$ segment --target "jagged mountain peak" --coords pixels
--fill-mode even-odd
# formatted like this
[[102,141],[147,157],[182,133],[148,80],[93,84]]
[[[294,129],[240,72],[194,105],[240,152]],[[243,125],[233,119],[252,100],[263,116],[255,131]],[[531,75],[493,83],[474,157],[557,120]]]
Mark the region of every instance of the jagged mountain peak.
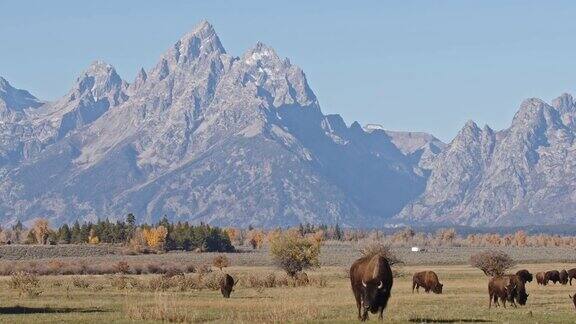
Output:
[[218,56],[222,54],[227,54],[219,38],[211,24],[206,21],[202,21],[170,47],[161,57],[159,61],[149,74],[158,80],[162,80],[171,73],[178,71],[188,71],[190,66],[194,66],[200,58]]
[[25,90],[15,88],[4,78],[0,76],[0,112],[13,111],[21,111],[27,108],[36,108],[44,104],[34,96]]
[[301,68],[293,64],[287,59],[281,59],[274,49],[259,41],[255,46],[246,51],[240,60],[235,63],[235,78],[241,81],[244,86],[251,84],[264,91],[261,91],[268,100],[272,100],[269,105],[276,107],[287,106],[297,104],[305,107],[312,106],[318,108],[317,98],[309,86],[305,75]]
[[482,131],[476,123],[472,120],[468,120],[456,136],[453,141],[458,141],[462,139],[474,138],[478,138],[482,132]]
[[5,89],[10,86],[9,82],[4,78],[1,75],[0,78],[0,89]]
[[569,113],[573,113],[576,112],[576,104],[572,95],[567,93],[564,93],[552,101],[552,106],[558,110],[561,114]]
[[257,42],[253,47],[246,51],[243,57],[244,62],[249,65],[255,65],[262,62],[268,62],[272,61],[279,62],[281,61],[275,50],[271,47],[261,42]]
[[98,60],[91,63],[87,69],[77,78],[72,90],[71,100],[88,93],[96,99],[96,100],[101,97],[105,97],[109,92],[118,90],[126,86],[126,84],[117,73],[113,66],[100,60]]

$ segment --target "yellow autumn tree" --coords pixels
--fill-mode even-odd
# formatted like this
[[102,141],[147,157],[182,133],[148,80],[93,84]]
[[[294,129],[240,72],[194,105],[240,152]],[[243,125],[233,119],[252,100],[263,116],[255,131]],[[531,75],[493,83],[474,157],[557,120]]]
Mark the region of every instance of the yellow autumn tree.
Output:
[[37,244],[46,244],[50,230],[48,220],[42,218],[38,218],[34,223],[32,230],[33,235]]
[[91,229],[89,233],[88,239],[88,243],[91,244],[99,244],[99,238],[96,234],[95,230],[93,229]]
[[225,229],[225,233],[227,234],[230,239],[231,242],[235,242],[238,239],[239,235],[239,230],[235,228],[231,227]]
[[264,241],[265,236],[263,231],[261,230],[254,229],[248,232],[248,240],[253,249],[261,248]]
[[151,248],[160,250],[164,248],[164,243],[165,243],[168,232],[164,226],[160,225],[159,227],[147,229],[143,229],[142,233],[146,241],[147,246]]

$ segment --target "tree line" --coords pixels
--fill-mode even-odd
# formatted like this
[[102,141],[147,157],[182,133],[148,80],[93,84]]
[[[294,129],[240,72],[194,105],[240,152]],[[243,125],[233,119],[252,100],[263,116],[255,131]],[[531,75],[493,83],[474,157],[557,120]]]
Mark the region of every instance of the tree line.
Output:
[[8,228],[0,230],[0,242],[7,244],[98,244],[104,243],[125,244],[137,252],[153,252],[175,250],[233,252],[234,248],[227,233],[222,228],[205,224],[192,225],[187,222],[180,222],[172,223],[165,217],[155,224],[145,224],[137,225],[135,216],[129,213],[125,219],[114,222],[107,220],[100,220],[94,223],[90,222],[85,222],[81,224],[77,221],[72,225],[64,224],[57,228],[52,228],[47,220],[42,218],[36,219],[30,228],[26,228],[20,221]]

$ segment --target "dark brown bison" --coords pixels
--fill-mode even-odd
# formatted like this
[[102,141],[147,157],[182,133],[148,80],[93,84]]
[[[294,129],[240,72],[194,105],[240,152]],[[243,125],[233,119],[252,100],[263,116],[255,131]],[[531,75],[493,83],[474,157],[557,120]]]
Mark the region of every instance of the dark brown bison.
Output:
[[432,291],[437,294],[442,294],[443,285],[439,281],[438,277],[435,272],[431,271],[421,271],[423,272],[418,272],[413,275],[412,293],[415,287],[417,292],[419,291],[419,287],[423,287],[426,293]]
[[383,319],[383,312],[389,299],[393,282],[392,271],[387,259],[379,254],[371,256],[366,256],[355,261],[350,268],[350,276],[351,286],[355,297],[358,310],[358,318],[362,321],[368,320],[368,311],[374,314],[379,312],[379,318]]
[[235,283],[233,277],[228,274],[225,274],[220,280],[220,289],[222,294],[224,298],[230,298],[230,295],[233,290],[233,287]]
[[516,274],[524,283],[528,282],[532,282],[533,278],[533,275],[527,270],[523,269],[516,272]]
[[545,280],[547,284],[550,280],[551,281],[555,284],[560,281],[560,275],[559,271],[555,270],[550,270],[552,271],[547,271],[545,274]]
[[572,295],[574,296],[570,295],[569,296],[573,303],[576,309],[576,294]]
[[559,281],[562,285],[566,285],[567,284],[569,280],[569,276],[567,271],[564,269],[559,272]]
[[572,279],[576,279],[576,268],[572,268],[574,269],[571,269],[567,271],[570,285],[572,285]]
[[518,275],[506,275],[502,276],[498,276],[491,278],[488,285],[489,295],[489,308],[491,308],[492,301],[494,301],[495,306],[499,306],[498,300],[502,301],[504,308],[506,308],[506,301],[510,302],[515,308],[516,306],[515,300],[521,305],[525,305],[529,294],[526,293],[524,281]]
[[547,282],[545,278],[545,272],[539,272],[535,274],[537,275],[536,276],[537,284],[542,285],[547,285]]

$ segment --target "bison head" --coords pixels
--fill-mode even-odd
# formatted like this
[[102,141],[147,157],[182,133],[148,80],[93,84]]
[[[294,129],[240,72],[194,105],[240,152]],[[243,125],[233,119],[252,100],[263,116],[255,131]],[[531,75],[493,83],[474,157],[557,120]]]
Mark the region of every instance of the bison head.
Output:
[[373,313],[373,314],[377,312],[380,305],[381,296],[383,296],[388,293],[387,289],[382,281],[373,279],[366,282],[362,280],[362,305],[365,311],[369,311]]
[[439,283],[431,290],[435,293],[438,294],[442,294],[443,286],[443,284]]

